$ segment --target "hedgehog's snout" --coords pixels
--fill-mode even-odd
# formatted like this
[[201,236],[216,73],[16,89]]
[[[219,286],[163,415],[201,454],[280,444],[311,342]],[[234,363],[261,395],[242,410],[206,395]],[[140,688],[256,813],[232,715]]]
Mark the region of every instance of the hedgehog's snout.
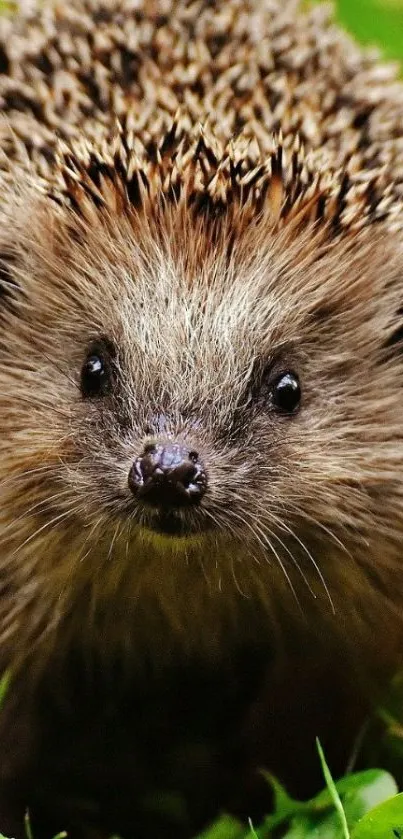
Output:
[[197,452],[186,448],[177,443],[153,444],[146,445],[141,455],[137,457],[130,469],[128,483],[133,494],[144,502],[155,507],[166,509],[175,508],[198,504],[207,490],[207,474]]

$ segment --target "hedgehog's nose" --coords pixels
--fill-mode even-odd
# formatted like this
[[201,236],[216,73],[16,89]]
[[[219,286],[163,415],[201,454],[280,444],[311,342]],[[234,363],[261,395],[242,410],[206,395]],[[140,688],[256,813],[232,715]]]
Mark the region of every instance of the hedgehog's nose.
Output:
[[207,488],[207,478],[205,470],[197,452],[189,450],[177,444],[159,445],[147,445],[142,455],[135,460],[129,474],[129,486],[132,492],[143,501],[158,507],[181,507],[186,505],[199,503]]

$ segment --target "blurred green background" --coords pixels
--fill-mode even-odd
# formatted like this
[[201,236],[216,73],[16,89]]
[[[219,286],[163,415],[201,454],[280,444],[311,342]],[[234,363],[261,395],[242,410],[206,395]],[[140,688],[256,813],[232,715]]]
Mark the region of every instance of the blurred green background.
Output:
[[339,20],[364,43],[375,44],[379,45],[386,56],[394,59],[398,58],[403,60],[403,0],[337,0],[336,5]]

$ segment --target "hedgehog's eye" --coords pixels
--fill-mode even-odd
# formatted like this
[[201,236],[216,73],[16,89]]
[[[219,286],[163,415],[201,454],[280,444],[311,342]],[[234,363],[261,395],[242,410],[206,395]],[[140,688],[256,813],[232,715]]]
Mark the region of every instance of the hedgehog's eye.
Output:
[[99,349],[92,349],[88,354],[81,371],[81,393],[84,398],[90,398],[103,396],[108,392],[111,381],[111,372],[110,361],[106,353]]
[[293,414],[299,407],[301,399],[301,389],[298,377],[294,372],[285,372],[278,376],[271,388],[271,397],[273,406],[279,413],[288,414]]

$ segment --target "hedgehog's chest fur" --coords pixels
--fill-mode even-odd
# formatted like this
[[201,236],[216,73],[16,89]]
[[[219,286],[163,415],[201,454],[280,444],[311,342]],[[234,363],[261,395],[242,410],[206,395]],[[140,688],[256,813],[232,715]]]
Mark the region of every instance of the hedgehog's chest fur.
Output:
[[[270,790],[258,772],[270,757],[270,770],[284,781],[291,793],[308,798],[322,783],[314,742],[319,735],[335,774],[342,774],[368,708],[366,700],[356,694],[357,673],[335,647],[329,655],[329,644],[322,653],[309,633],[291,646],[286,661],[279,664],[267,640],[258,637],[232,645],[212,662],[196,654],[183,656],[177,651],[171,662],[156,671],[152,660],[145,664],[142,674],[130,675],[127,661],[115,660],[106,665],[101,656],[85,657],[81,649],[56,657],[24,718],[24,698],[11,732],[3,734],[3,768],[23,757],[23,768],[17,779],[4,785],[16,807],[8,824],[6,808],[3,818],[14,832],[17,809],[29,801],[33,826],[38,836],[51,837],[62,826],[78,837],[94,828],[127,836],[159,835],[172,839],[193,836],[223,809],[258,820],[271,808]],[[294,751],[291,766],[287,750]],[[29,754],[23,753],[31,742]]]
[[[107,613],[89,616],[91,593],[86,591],[72,613],[72,626],[65,617],[57,627],[54,641],[36,649],[11,684],[3,712],[2,728],[3,824],[13,835],[22,836],[22,811],[28,801],[35,835],[49,839],[63,827],[73,836],[89,835],[93,829],[134,837],[147,835],[189,839],[224,808],[256,822],[271,808],[271,794],[259,771],[265,765],[285,783],[290,792],[305,798],[316,792],[322,782],[314,741],[319,736],[335,775],[342,775],[371,704],[366,695],[366,678],[373,678],[371,689],[389,677],[388,637],[380,654],[362,641],[358,659],[350,645],[344,644],[346,627],[338,632],[322,623],[320,615],[302,618],[295,603],[278,582],[277,595],[283,605],[278,614],[282,637],[264,598],[247,596],[242,592],[210,595],[197,616],[198,602],[203,599],[202,589],[190,592],[184,572],[176,580],[182,596],[157,618],[165,600],[163,591],[154,600],[143,594],[140,616],[121,599],[103,603]],[[275,587],[275,574],[267,576],[267,584]]]

